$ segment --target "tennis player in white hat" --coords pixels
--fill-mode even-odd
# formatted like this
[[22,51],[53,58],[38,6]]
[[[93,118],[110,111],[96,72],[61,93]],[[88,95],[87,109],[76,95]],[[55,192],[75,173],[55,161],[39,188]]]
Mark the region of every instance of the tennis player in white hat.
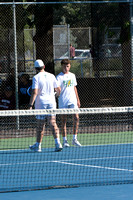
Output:
[[[55,90],[58,96],[59,95],[61,90],[56,79],[54,75],[45,71],[45,66],[42,60],[38,59],[34,63],[37,74],[33,77],[32,84],[32,92],[29,105],[29,109],[32,109],[35,101],[35,109],[56,109]],[[54,115],[38,115],[36,116],[37,120],[37,137],[36,142],[35,144],[30,146],[29,148],[34,151],[41,152],[41,145],[44,133],[45,123],[45,118],[48,117],[48,119],[50,126],[52,130],[53,136],[55,140],[55,151],[60,151],[62,150],[62,146],[60,142],[59,133],[59,128],[57,127],[56,120],[56,116]]]

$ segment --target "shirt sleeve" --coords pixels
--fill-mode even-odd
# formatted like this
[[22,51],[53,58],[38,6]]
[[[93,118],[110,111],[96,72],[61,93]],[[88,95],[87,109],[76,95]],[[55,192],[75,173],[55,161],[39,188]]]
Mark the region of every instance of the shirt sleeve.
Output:
[[75,74],[74,77],[74,86],[77,86],[77,82]]
[[36,78],[34,77],[33,76],[32,83],[32,89],[38,89],[38,82]]
[[56,76],[56,80],[58,81],[59,88],[60,87],[62,86],[62,82],[63,80],[61,75],[60,74]]

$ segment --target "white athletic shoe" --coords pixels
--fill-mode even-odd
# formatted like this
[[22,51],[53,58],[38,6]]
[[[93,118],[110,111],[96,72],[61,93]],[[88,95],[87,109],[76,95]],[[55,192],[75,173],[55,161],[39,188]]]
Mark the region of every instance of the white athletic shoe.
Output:
[[41,145],[38,145],[38,143],[33,144],[35,145],[31,145],[29,146],[30,150],[31,150],[35,152],[41,152]]
[[72,145],[80,147],[78,146],[82,146],[81,145],[77,139],[73,139],[72,141]]
[[68,147],[70,146],[67,140],[66,139],[63,143],[63,148]]
[[62,150],[63,149],[61,144],[59,143],[60,144],[55,144],[55,152],[58,152]]

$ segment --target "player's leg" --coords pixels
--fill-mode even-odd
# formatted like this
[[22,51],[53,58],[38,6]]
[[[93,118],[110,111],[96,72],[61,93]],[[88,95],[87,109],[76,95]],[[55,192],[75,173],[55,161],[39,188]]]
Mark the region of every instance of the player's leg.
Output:
[[73,139],[72,144],[76,146],[81,146],[80,142],[77,140],[78,129],[79,125],[79,115],[78,114],[74,114],[73,117]]
[[77,135],[78,131],[79,123],[79,115],[77,114],[73,114],[73,135]]
[[52,133],[55,140],[55,151],[61,151],[62,150],[62,146],[60,142],[59,131],[59,129],[56,122],[56,117],[54,116],[48,116],[48,121],[52,130]]
[[63,137],[67,137],[66,128],[67,119],[67,115],[61,115],[61,127],[62,135]]
[[63,147],[69,147],[70,146],[67,140],[67,132],[66,127],[67,119],[67,115],[61,115],[61,130],[62,128],[61,132],[62,130],[63,143]]
[[37,124],[36,139],[36,143],[35,144],[30,146],[29,148],[34,151],[41,152],[41,145],[44,134],[44,127],[45,129],[44,118],[43,120],[39,119],[37,119]]
[[44,134],[45,125],[44,120],[38,119],[37,122],[37,141],[38,143],[42,143],[42,141]]

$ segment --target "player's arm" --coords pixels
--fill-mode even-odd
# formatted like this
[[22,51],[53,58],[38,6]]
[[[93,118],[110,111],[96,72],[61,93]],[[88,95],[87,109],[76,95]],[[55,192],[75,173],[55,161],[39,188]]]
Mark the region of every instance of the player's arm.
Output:
[[36,98],[38,91],[38,89],[32,89],[32,91],[29,104],[29,107],[31,110],[34,104],[34,102]]
[[77,89],[76,86],[74,88],[77,100],[77,104],[79,108],[80,106],[80,102]]
[[61,89],[62,88],[59,87],[55,88],[56,97],[60,96]]
[[58,97],[60,96],[61,90],[60,83],[57,77],[56,76],[55,83],[56,87],[54,88],[55,92],[55,96]]

